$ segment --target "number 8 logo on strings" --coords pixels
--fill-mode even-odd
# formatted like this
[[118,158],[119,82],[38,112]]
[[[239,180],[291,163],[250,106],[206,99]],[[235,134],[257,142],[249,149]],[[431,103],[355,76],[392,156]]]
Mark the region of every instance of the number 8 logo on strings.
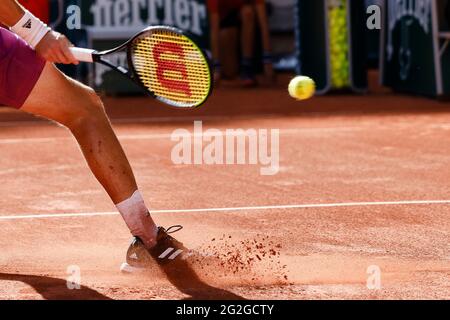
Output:
[[176,43],[170,42],[158,42],[153,49],[153,54],[156,65],[156,73],[159,83],[164,87],[169,90],[182,93],[188,97],[192,96],[191,88],[190,87],[188,71],[185,62],[185,54],[182,46]]

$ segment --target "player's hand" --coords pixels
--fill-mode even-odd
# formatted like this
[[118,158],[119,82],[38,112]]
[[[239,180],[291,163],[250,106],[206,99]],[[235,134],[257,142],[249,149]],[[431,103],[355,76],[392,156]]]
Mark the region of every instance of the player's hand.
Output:
[[71,64],[77,65],[80,62],[74,57],[69,48],[73,46],[69,40],[63,35],[59,33],[54,31],[50,31],[39,43],[36,47],[36,51],[38,55],[45,59],[46,61],[54,63]]

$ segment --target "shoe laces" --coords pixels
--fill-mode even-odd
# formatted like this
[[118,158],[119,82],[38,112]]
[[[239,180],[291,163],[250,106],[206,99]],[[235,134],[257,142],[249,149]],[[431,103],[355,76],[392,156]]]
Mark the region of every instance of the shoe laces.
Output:
[[183,230],[183,226],[179,225],[172,225],[174,226],[170,226],[166,231],[167,234],[170,234],[175,233],[181,230],[182,228]]

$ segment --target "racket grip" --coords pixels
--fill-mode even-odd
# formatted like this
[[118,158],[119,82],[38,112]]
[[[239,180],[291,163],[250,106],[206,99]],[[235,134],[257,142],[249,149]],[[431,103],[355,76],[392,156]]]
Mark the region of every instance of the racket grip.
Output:
[[93,57],[93,52],[94,54],[95,50],[81,48],[73,47],[69,49],[78,61],[86,62],[90,62],[90,63],[94,62]]

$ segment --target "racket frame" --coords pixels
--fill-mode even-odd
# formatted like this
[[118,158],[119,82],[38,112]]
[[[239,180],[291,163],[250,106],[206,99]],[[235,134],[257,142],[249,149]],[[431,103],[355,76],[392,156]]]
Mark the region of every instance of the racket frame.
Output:
[[[126,42],[115,48],[102,51],[96,51],[92,52],[92,58],[93,62],[105,65],[128,78],[138,85],[151,97],[168,105],[177,109],[193,109],[198,107],[205,103],[208,98],[211,94],[213,89],[213,80],[211,63],[205,51],[200,48],[191,38],[187,33],[175,27],[163,26],[150,26],[139,32]],[[144,34],[158,30],[162,30],[175,33],[185,37],[189,40],[202,55],[204,60],[208,66],[209,72],[209,88],[208,93],[205,97],[204,100],[197,104],[192,106],[181,106],[170,102],[170,100],[163,97],[158,96],[142,83],[132,61],[132,45],[135,40]],[[125,67],[115,65],[104,57],[123,50],[126,49],[127,57],[128,69],[124,68]]]

